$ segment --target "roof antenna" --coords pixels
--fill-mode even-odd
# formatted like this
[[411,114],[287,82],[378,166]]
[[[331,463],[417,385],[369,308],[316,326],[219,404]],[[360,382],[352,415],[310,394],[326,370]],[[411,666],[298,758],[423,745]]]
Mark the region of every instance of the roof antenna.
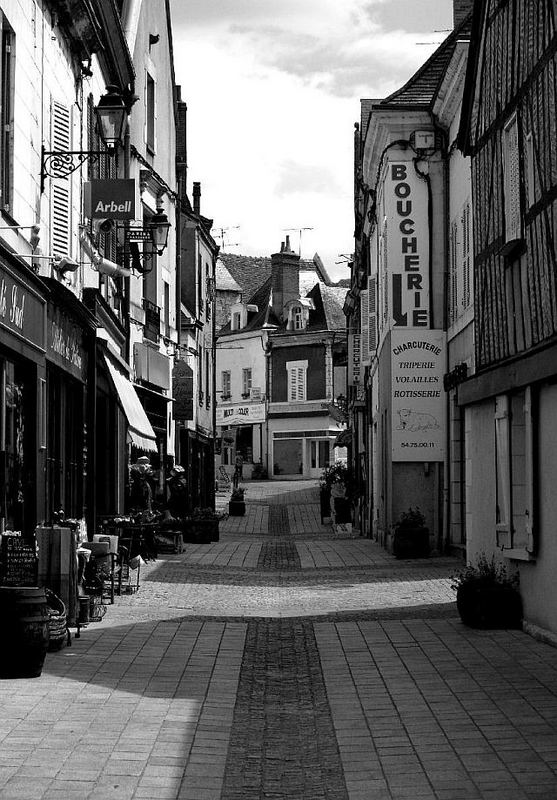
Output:
[[302,235],[303,231],[315,230],[313,227],[302,227],[300,228],[294,228],[282,229],[283,231],[288,232],[298,232],[299,236],[299,250],[298,254],[301,258],[301,253]]

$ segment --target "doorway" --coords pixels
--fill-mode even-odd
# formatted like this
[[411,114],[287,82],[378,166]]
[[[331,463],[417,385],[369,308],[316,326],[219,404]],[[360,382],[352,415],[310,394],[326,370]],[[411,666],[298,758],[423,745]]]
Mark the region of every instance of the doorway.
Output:
[[315,440],[313,439],[308,442],[309,451],[308,468],[308,475],[312,478],[319,478],[325,467],[329,465],[330,461],[330,442],[328,439],[324,440]]

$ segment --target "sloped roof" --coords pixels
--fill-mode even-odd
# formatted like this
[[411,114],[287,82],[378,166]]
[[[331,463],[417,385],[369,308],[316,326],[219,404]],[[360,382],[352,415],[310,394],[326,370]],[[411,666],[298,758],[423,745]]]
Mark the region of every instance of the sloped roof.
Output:
[[345,329],[346,325],[346,317],[344,313],[343,308],[347,293],[347,289],[340,287],[333,287],[320,284],[316,288],[320,291],[326,325],[324,326],[329,330],[338,330]]
[[381,105],[423,106],[427,108],[431,107],[435,99],[440,85],[452,56],[455,44],[464,35],[469,35],[471,28],[471,15],[445,39],[440,46],[411,78],[407,83],[382,101]]
[[229,291],[240,293],[242,292],[242,288],[234,279],[220,257],[216,261],[216,290]]
[[[241,288],[243,301],[247,302],[253,295],[267,280],[271,275],[271,257],[249,256],[220,252],[219,257],[231,276]],[[312,260],[300,259],[300,272],[306,272],[310,271],[316,274],[315,282],[317,282],[317,269]]]

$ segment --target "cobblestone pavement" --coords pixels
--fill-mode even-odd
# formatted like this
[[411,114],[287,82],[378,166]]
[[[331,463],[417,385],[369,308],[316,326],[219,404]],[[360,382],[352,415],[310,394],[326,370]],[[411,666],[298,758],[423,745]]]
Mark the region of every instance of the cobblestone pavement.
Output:
[[557,800],[557,650],[518,631],[483,632],[464,628],[456,615],[449,577],[457,562],[447,557],[398,562],[374,543],[355,534],[338,535],[320,523],[315,482],[248,482],[246,517],[231,517],[221,523],[221,541],[208,545],[187,545],[184,554],[163,556],[144,567],[139,593],[118,598],[101,623],[91,623],[71,647],[48,655],[41,679],[0,681],[0,799],[5,800],[133,800],[415,800]]

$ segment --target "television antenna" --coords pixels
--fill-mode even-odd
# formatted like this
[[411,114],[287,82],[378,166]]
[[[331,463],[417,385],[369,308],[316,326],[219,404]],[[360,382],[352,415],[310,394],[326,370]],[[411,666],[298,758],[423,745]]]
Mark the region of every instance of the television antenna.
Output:
[[298,232],[299,236],[299,252],[298,254],[301,258],[301,251],[302,237],[303,231],[309,231],[315,229],[312,227],[299,227],[297,228],[293,228],[281,229],[285,232]]
[[334,261],[336,265],[346,263],[351,263],[353,259],[353,255],[351,254],[338,254],[338,257],[342,260],[338,261]]
[[225,242],[225,239],[228,235],[229,231],[241,229],[239,225],[235,225],[237,226],[214,228],[212,229],[212,233],[215,238],[220,239],[220,248],[224,251],[226,247],[235,247],[240,245],[240,243]]

